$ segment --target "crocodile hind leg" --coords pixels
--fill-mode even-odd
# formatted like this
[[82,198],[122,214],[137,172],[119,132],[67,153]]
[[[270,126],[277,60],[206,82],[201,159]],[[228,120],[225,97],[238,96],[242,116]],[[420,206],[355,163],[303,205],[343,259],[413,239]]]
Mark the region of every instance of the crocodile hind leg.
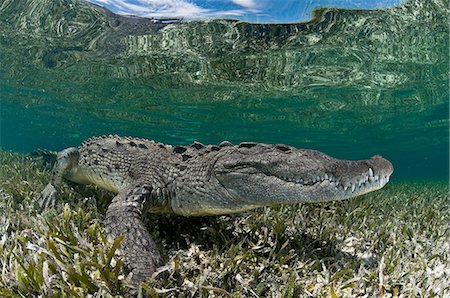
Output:
[[40,194],[38,201],[40,209],[45,209],[54,204],[55,199],[58,193],[58,189],[62,181],[63,176],[74,167],[78,164],[79,152],[77,148],[71,147],[61,151],[57,153],[56,161],[53,167],[52,172],[51,180]]
[[132,272],[131,283],[132,288],[130,293],[136,293],[140,283],[150,276],[158,267],[163,265],[162,259],[154,241],[151,238],[141,219],[142,215],[145,210],[145,205],[148,204],[152,196],[152,187],[146,183],[137,184],[135,183],[122,190],[112,201],[106,212],[105,225],[108,236],[115,238],[123,234],[124,238],[121,244],[121,254],[124,258],[125,264],[127,269]]

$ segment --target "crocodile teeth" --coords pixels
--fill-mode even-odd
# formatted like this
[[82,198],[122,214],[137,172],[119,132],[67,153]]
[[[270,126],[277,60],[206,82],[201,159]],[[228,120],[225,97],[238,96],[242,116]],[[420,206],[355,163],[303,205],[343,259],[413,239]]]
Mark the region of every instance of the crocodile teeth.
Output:
[[369,168],[369,177],[373,177],[373,172],[372,168]]
[[329,178],[328,174],[326,173],[325,172],[324,179],[324,180],[328,180]]
[[351,191],[354,192],[356,187],[356,184],[352,184],[352,186]]

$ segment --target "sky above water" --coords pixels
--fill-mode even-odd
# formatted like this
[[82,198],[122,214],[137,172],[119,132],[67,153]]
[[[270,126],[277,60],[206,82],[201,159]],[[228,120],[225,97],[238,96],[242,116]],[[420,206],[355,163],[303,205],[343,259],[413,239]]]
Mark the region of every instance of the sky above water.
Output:
[[114,12],[119,14],[158,18],[208,19],[213,18],[229,18],[262,23],[277,23],[300,22],[310,20],[313,9],[320,7],[332,7],[358,9],[367,9],[386,8],[401,4],[403,0],[88,0],[88,1],[107,8]]

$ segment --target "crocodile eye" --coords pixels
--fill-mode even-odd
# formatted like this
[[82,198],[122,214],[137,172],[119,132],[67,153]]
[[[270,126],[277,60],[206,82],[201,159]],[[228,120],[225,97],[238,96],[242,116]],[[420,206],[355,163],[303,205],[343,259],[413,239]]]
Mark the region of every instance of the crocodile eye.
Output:
[[276,146],[275,144],[275,148],[281,151],[286,152],[291,150],[291,148],[285,145],[281,144],[277,144]]

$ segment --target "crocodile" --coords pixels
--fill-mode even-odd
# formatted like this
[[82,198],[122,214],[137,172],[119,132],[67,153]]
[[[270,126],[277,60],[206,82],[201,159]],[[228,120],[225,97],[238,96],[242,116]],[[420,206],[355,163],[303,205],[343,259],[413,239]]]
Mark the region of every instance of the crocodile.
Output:
[[378,155],[366,160],[353,161],[335,159],[317,150],[301,149],[282,144],[270,144],[243,142],[235,146],[226,140],[218,145],[206,145],[196,142],[189,146],[172,146],[145,139],[111,135],[91,138],[82,143],[79,148],[71,147],[58,152],[51,179],[38,198],[41,209],[53,205],[63,178],[76,183],[93,184],[117,194],[108,206],[105,217],[106,232],[111,239],[123,236],[121,251],[126,269],[132,273],[130,287],[135,288],[164,263],[156,245],[141,220],[145,212],[158,213],[170,213],[187,216],[221,215],[245,211],[264,206],[349,199],[381,188],[388,182],[393,171],[393,166],[389,161]]

